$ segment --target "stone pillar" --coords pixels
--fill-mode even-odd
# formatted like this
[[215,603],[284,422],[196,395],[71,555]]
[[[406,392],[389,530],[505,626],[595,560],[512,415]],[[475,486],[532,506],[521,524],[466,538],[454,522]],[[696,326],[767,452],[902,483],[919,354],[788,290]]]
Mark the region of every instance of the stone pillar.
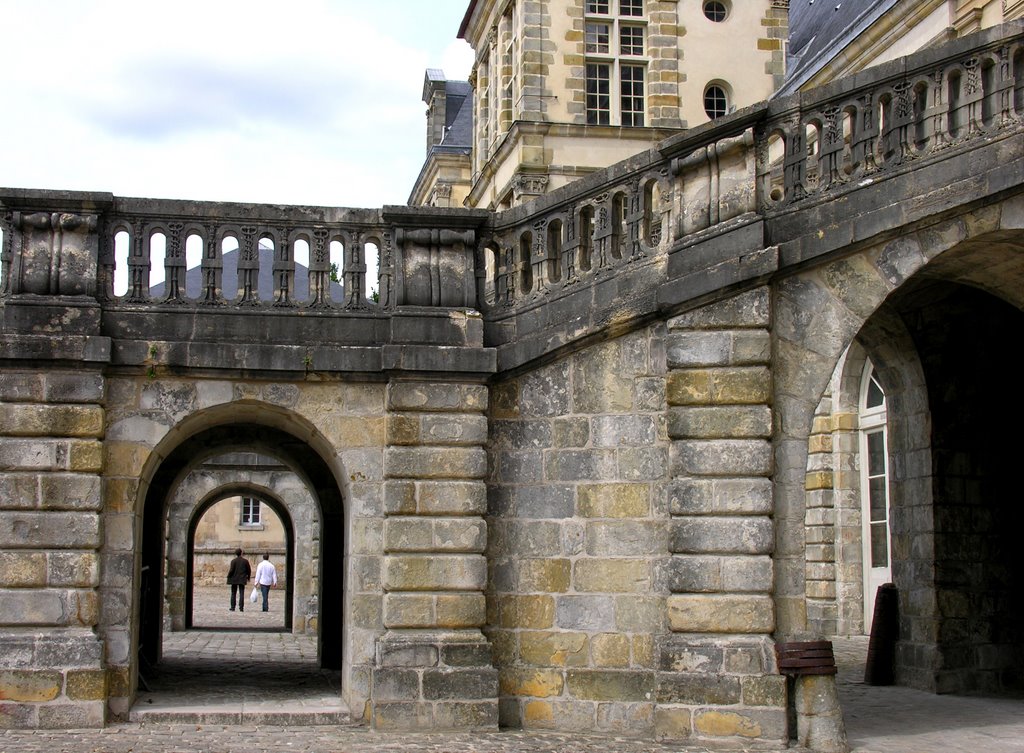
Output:
[[[71,370],[5,367],[0,373],[0,679],[0,728],[63,728],[102,727],[105,722],[107,682],[103,644],[94,631],[99,621],[100,527],[104,377],[87,367]],[[2,347],[2,358],[18,358],[20,338],[9,337]],[[24,351],[37,354],[43,349],[29,344]]]
[[480,629],[485,624],[486,544],[485,458],[487,389],[481,385],[395,382],[388,389],[387,446],[385,451],[384,604],[384,635],[378,640],[370,690],[370,718],[377,729],[446,729],[497,728],[497,674],[492,662],[490,645]]
[[770,296],[765,287],[672,319],[668,339],[668,433],[672,443],[672,476],[668,497],[671,520],[668,613],[671,635],[661,641],[656,726],[657,734],[734,742],[783,744],[786,739],[786,679],[775,673],[771,633],[774,627],[772,547],[773,543],[771,475],[770,340]]

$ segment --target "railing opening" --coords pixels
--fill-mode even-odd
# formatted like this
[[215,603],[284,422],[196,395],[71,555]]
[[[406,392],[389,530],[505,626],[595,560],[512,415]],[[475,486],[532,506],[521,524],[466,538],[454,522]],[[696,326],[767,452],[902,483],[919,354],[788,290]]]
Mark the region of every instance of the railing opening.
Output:
[[520,288],[522,295],[531,292],[533,287],[533,278],[531,261],[532,239],[532,233],[526,232],[520,236],[519,253],[520,272],[521,276]]
[[161,299],[165,297],[166,289],[163,295],[154,295],[154,288],[161,285],[165,280],[166,270],[167,237],[163,232],[156,232],[151,234],[149,239],[150,257],[149,286],[150,296]]
[[227,236],[222,239],[221,246],[222,270],[221,286],[223,299],[228,302],[234,302],[238,297],[239,288],[238,269],[239,242],[235,236]]
[[961,103],[961,76],[958,70],[949,75],[947,82],[947,103],[948,107],[947,130],[952,138],[958,138],[966,124]]
[[308,270],[310,254],[309,242],[303,238],[297,238],[292,245],[292,257],[296,265],[295,278],[295,291],[297,303],[307,303],[310,298],[309,274]]
[[185,293],[188,298],[199,299],[202,289],[202,281],[200,270],[204,245],[203,239],[197,234],[192,233],[186,238],[184,251],[186,262]]
[[583,272],[591,270],[593,246],[594,220],[595,211],[593,206],[586,206],[580,211],[579,222],[579,249],[578,268]]
[[379,275],[380,257],[379,245],[374,241],[369,241],[364,244],[364,262],[366,266],[366,298],[371,302],[375,303],[379,302],[380,296],[380,279]]
[[561,277],[562,242],[562,222],[557,219],[550,221],[548,226],[547,239],[547,277],[549,282],[556,283],[560,281]]
[[[330,273],[329,277],[332,289],[336,285],[343,287],[344,283],[344,246],[341,241],[335,239],[330,242],[329,247]],[[337,304],[342,301],[332,298]]]
[[128,290],[128,262],[131,245],[131,238],[127,231],[122,230],[115,234],[114,241],[115,270],[114,277],[114,295],[120,297],[126,295]]

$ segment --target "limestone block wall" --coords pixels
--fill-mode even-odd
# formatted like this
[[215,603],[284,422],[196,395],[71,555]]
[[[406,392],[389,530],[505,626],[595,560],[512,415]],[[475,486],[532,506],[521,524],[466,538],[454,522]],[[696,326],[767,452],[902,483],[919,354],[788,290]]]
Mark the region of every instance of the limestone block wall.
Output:
[[0,458],[0,712],[0,728],[21,727],[56,728],[92,727],[104,725],[108,682],[104,649],[94,630],[100,619],[100,553],[103,533],[100,521],[104,378],[89,368],[40,372],[34,369],[5,368],[0,375],[0,437],[4,446]]
[[672,443],[671,476],[667,497],[671,516],[667,573],[669,634],[659,644],[658,732],[675,737],[754,739],[780,744],[787,739],[785,678],[775,673],[772,636],[775,626],[773,595],[772,450],[770,291],[763,287],[669,320],[666,358],[670,371],[667,384],[668,433]]
[[664,419],[665,383],[664,329],[656,326],[590,348],[496,386],[492,392],[490,456],[488,629],[501,679],[501,723],[512,726],[650,734],[655,730],[657,643],[666,630],[666,586],[662,571],[668,557],[668,516],[662,491],[670,459]]
[[382,620],[386,633],[378,640],[372,677],[370,719],[377,729],[465,728],[494,728],[497,723],[497,676],[491,662],[491,649],[481,630],[486,618],[485,600],[487,527],[484,519],[486,455],[483,446],[487,436],[487,388],[480,384],[397,382],[388,387],[387,445],[384,464],[385,486],[383,540],[377,542],[384,555],[381,579],[384,593]]

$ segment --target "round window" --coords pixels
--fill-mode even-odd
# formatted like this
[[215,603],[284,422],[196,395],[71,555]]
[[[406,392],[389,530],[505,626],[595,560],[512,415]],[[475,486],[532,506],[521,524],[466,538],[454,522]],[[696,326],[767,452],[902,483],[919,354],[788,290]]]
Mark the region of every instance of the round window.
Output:
[[713,120],[726,115],[728,110],[728,97],[724,88],[716,83],[707,87],[704,94],[704,109],[709,118]]
[[703,5],[703,11],[706,18],[714,22],[721,22],[726,19],[728,12],[728,8],[725,2],[721,0],[707,0]]

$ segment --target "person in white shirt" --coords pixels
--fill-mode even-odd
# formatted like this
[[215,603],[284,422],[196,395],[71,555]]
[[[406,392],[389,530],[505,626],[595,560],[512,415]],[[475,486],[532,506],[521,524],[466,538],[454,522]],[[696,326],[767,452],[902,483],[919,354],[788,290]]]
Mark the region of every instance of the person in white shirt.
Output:
[[261,588],[262,596],[262,611],[268,611],[268,598],[270,588],[277,585],[277,576],[275,567],[269,560],[269,554],[264,552],[262,561],[257,566],[254,583]]

